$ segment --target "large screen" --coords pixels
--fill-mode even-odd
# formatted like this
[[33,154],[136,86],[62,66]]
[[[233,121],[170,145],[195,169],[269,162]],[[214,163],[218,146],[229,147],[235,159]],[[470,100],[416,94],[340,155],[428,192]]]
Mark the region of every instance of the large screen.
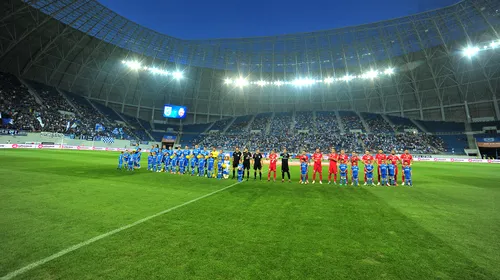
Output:
[[181,106],[166,104],[164,107],[163,116],[166,118],[171,118],[180,119],[185,118],[187,114],[187,110],[186,107],[182,106]]

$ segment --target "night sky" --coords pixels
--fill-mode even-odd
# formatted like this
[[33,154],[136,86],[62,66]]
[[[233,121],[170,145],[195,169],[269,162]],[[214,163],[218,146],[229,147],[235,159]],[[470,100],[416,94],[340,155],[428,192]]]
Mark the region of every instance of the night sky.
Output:
[[119,14],[142,25],[162,33],[184,39],[228,38],[278,35],[291,33],[315,31],[374,22],[385,20],[452,5],[459,0],[350,0],[346,1],[322,0],[296,1],[272,0],[237,1],[221,0],[212,1],[198,0],[98,0]]

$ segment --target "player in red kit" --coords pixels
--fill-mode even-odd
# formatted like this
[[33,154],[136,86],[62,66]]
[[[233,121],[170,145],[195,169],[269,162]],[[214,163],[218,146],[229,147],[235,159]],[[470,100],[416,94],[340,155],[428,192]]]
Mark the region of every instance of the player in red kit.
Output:
[[381,176],[380,165],[384,163],[387,158],[387,157],[383,152],[382,150],[379,150],[377,155],[375,157],[377,164],[377,169],[378,181],[377,185],[380,185],[381,180]]
[[329,162],[329,167],[328,184],[332,183],[331,182],[331,179],[333,173],[334,175],[334,184],[336,184],[337,178],[338,169],[337,164],[339,160],[339,156],[334,148],[333,149],[332,147],[331,152],[328,156]]
[[277,180],[276,179],[276,172],[277,166],[276,168],[277,163],[277,159],[278,157],[274,150],[273,149],[268,157],[269,161],[269,168],[268,177],[268,181],[270,181],[271,173],[272,172],[274,172],[273,177],[273,181]]
[[387,157],[387,161],[388,159],[390,163],[394,165],[394,170],[395,168],[394,174],[394,178],[395,186],[397,186],[397,182],[398,168],[398,162],[400,162],[400,158],[396,155],[395,150],[392,150],[390,155]]
[[[360,159],[357,154],[358,153],[353,152],[350,160],[351,164],[351,168],[352,170],[352,166],[358,166],[358,164],[360,160]],[[351,185],[355,184],[354,183],[354,181],[352,177],[351,179]]]
[[318,147],[312,157],[314,162],[313,177],[312,185],[313,184],[315,183],[316,173],[319,173],[319,184],[322,184],[322,162],[323,156]]
[[[339,159],[339,162],[342,162],[346,164],[349,162],[349,156],[344,152],[346,151],[342,149],[340,152],[339,157],[338,155]],[[346,178],[346,184],[348,184],[348,171],[347,169]]]
[[[374,158],[368,150],[366,150],[364,156],[363,154],[362,160],[365,165],[369,162],[373,162]],[[366,187],[367,183],[367,177],[365,172],[364,177],[364,184]]]
[[[406,165],[411,166],[413,161],[413,157],[412,156],[409,152],[408,150],[405,150],[403,154],[400,157],[402,163],[402,167],[404,167]],[[403,171],[402,174],[402,185],[405,185],[405,175]]]

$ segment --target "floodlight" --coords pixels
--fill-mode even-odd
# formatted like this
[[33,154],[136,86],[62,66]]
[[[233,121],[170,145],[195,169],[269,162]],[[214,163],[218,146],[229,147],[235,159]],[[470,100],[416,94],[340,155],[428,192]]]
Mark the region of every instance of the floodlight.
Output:
[[342,77],[342,79],[343,81],[348,82],[352,80],[353,78],[354,80],[354,77],[347,74],[346,76]]
[[257,81],[256,84],[262,87],[266,85],[268,83],[266,81],[260,80],[261,81]]
[[236,86],[241,87],[243,87],[249,84],[248,80],[244,78],[241,78],[241,77],[235,80],[235,82]]
[[494,41],[490,43],[490,47],[492,48],[496,48],[496,47],[500,46],[500,41],[496,42]]
[[139,62],[135,61],[129,61],[127,62],[126,60],[125,64],[130,68],[133,70],[139,70],[142,66]]
[[283,82],[278,80],[279,81],[275,81],[274,84],[274,85],[279,86],[283,85]]
[[325,78],[323,82],[327,84],[330,84],[334,82],[334,79],[331,77],[327,77],[329,78]]
[[225,85],[226,84],[231,84],[233,81],[231,79],[227,78],[224,80]]
[[394,74],[394,68],[387,68],[384,72],[385,75],[390,75]]
[[471,46],[468,47],[463,51],[464,55],[470,58],[476,55],[480,50],[478,47],[469,47]]
[[363,78],[369,79],[373,79],[377,77],[378,76],[378,72],[374,70],[370,70],[370,71],[362,75]]
[[176,71],[172,73],[173,77],[178,80],[182,79],[183,77],[183,73],[179,71]]

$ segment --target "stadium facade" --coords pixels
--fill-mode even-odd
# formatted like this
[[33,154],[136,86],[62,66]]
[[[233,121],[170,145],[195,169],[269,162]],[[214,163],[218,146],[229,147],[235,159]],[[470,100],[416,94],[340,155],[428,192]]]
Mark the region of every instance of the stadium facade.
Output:
[[[500,46],[489,47],[489,43],[500,39],[500,2],[492,0],[465,0],[448,7],[401,18],[357,26],[314,32],[265,37],[203,40],[185,40],[158,33],[128,20],[93,0],[41,0],[37,1],[5,0],[0,5],[0,68],[23,78],[34,80],[96,100],[120,112],[147,120],[162,120],[162,104],[183,104],[191,110],[184,123],[203,123],[226,117],[266,112],[321,110],[349,110],[390,114],[425,120],[467,121],[488,117],[500,120],[499,100],[500,84]],[[378,78],[300,87],[251,85],[243,87],[225,84],[224,80],[242,78],[254,80],[283,81],[306,77],[320,80],[387,68],[394,68],[394,74]],[[137,61],[146,66],[183,72],[184,78],[180,81],[164,75],[153,75],[146,71],[133,71],[123,65],[122,61]],[[463,56],[463,49],[477,45],[481,50],[475,57]]]

